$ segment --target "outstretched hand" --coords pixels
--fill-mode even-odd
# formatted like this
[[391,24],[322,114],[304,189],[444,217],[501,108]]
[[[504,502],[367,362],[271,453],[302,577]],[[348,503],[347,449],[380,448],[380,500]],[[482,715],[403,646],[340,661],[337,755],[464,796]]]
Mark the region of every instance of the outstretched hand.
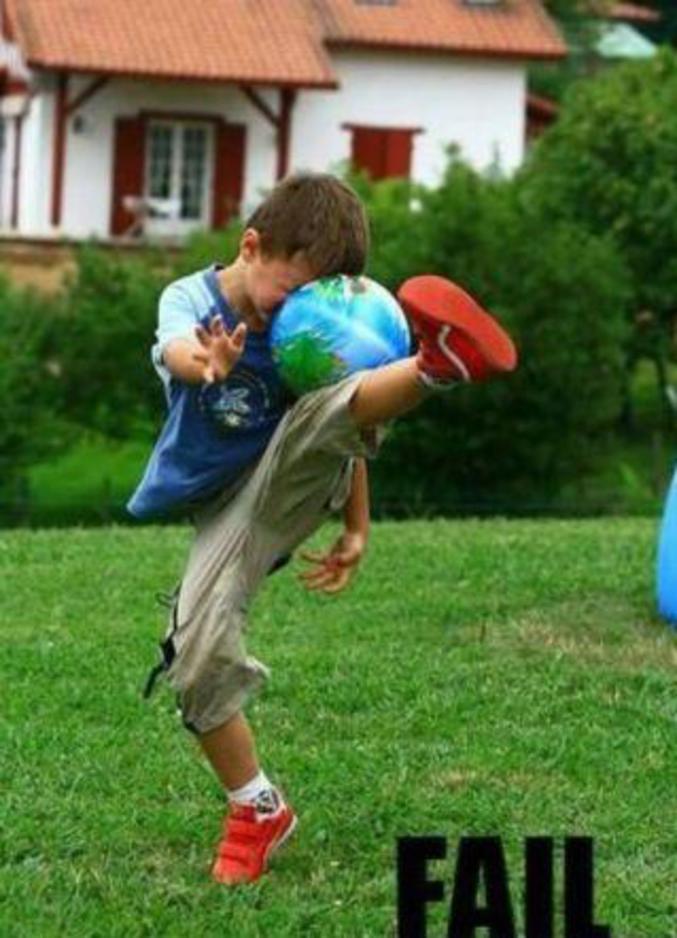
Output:
[[203,380],[207,383],[212,383],[224,380],[233,368],[243,353],[247,332],[247,325],[241,321],[230,334],[226,329],[221,316],[214,316],[206,328],[200,325],[196,326],[195,332],[196,337],[202,348],[200,352],[194,352],[192,358],[203,365]]
[[328,552],[301,552],[300,557],[315,566],[297,576],[305,585],[306,589],[313,591],[321,591],[327,594],[334,594],[340,592],[348,585],[356,571],[366,548],[366,537],[362,533],[345,530]]

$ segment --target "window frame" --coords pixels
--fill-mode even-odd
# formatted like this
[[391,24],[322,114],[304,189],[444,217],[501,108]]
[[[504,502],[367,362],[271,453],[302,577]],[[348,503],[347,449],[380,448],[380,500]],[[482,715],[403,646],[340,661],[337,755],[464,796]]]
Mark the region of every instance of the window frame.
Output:
[[[145,151],[144,170],[143,199],[152,199],[151,193],[151,135],[154,127],[171,127],[170,186],[169,202],[177,198],[179,205],[179,214],[174,217],[158,217],[151,214],[144,221],[144,232],[157,236],[166,236],[183,235],[198,229],[207,229],[211,227],[213,185],[214,181],[216,144],[215,137],[215,122],[213,118],[206,118],[201,115],[181,115],[153,113],[146,116],[144,146]],[[182,202],[181,194],[183,170],[185,159],[184,131],[191,126],[205,131],[205,144],[200,218],[181,218]]]

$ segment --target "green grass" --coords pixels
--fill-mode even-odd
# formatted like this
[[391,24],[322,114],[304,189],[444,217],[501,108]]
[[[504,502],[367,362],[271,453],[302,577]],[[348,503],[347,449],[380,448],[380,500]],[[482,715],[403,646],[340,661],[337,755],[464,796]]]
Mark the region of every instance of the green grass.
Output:
[[[677,774],[674,634],[652,612],[655,520],[611,520],[590,522],[424,522],[375,524],[368,558],[353,588],[336,599],[304,593],[294,576],[298,563],[269,579],[253,606],[249,648],[273,669],[270,683],[249,709],[265,769],[286,789],[301,818],[298,832],[260,885],[233,893],[209,882],[208,868],[224,805],[220,791],[175,715],[171,693],[161,686],[149,704],[139,694],[164,623],[152,596],[179,576],[191,534],[186,528],[14,531],[0,535],[2,779],[0,859],[0,935],[9,936],[215,936],[231,938],[302,936],[393,936],[395,912],[395,837],[405,834],[442,834],[449,838],[449,859],[430,863],[429,875],[445,879],[447,903],[430,906],[428,935],[443,938],[457,838],[463,834],[500,834],[506,849],[514,906],[520,906],[522,840],[527,834],[595,836],[597,921],[611,924],[614,938],[675,938],[677,917],[674,808]],[[325,528],[314,541],[326,544],[335,532]],[[558,850],[556,894],[561,895],[561,855]]]

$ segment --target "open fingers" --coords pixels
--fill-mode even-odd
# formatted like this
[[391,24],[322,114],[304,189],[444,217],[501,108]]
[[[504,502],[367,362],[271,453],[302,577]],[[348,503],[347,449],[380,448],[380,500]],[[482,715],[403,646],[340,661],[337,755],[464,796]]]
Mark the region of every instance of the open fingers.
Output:
[[216,338],[220,337],[224,334],[225,330],[223,319],[219,314],[211,318],[210,325],[210,331],[212,336]]
[[211,335],[202,325],[197,325],[195,328],[195,334],[197,339],[201,345],[205,348],[209,348],[211,341]]
[[210,363],[209,355],[207,353],[197,352],[193,352],[191,356],[193,360],[198,361],[203,367],[203,380],[208,384],[214,383],[215,379],[215,375],[213,367]]
[[346,569],[332,569],[324,572],[324,575],[312,584],[306,584],[307,589],[315,591],[320,591],[326,594],[334,594],[340,592],[348,583],[350,579],[350,572]]
[[334,571],[325,571],[312,578],[304,577],[298,577],[299,580],[306,589],[311,591],[321,589],[333,582],[336,575]]
[[239,350],[243,348],[247,334],[247,326],[244,322],[239,323],[230,336],[233,345]]
[[329,558],[329,555],[318,552],[302,551],[298,553],[302,559],[312,563],[319,563],[323,564],[327,562]]
[[323,570],[319,575],[310,580],[304,580],[304,584],[307,590],[314,592],[332,593],[337,592],[346,584],[348,577],[346,571],[332,570]]
[[339,571],[335,577],[333,584],[329,584],[322,589],[327,594],[334,594],[339,592],[345,588],[348,584],[350,579],[350,572],[346,569]]
[[304,571],[298,574],[299,578],[305,581],[311,582],[323,577],[328,572],[335,572],[337,568],[333,564],[325,563],[320,564],[314,569]]

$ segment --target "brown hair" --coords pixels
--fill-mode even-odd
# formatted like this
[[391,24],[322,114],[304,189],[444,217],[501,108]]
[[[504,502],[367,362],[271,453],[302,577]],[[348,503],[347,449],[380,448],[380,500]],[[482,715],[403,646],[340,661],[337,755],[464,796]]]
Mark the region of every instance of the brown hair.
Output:
[[299,251],[303,252],[318,277],[341,273],[356,275],[362,273],[366,264],[369,245],[368,223],[364,207],[355,191],[347,184],[331,174],[302,172],[290,176],[278,183],[245,224],[259,232],[263,252],[268,256],[290,258]]

